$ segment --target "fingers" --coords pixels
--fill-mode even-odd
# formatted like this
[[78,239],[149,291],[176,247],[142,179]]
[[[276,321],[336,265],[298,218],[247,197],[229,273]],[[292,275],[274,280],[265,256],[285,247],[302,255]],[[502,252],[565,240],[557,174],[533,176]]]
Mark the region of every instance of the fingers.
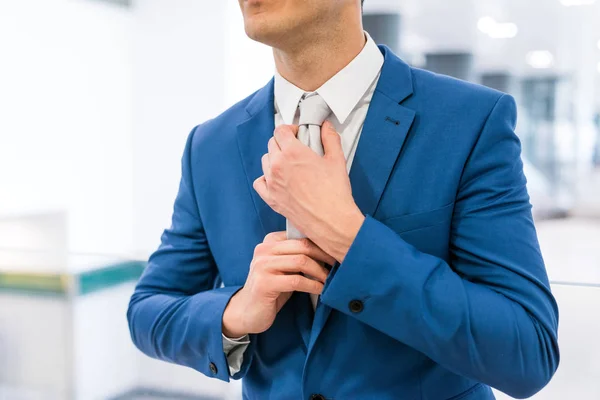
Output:
[[310,279],[300,275],[276,275],[272,277],[272,282],[274,289],[280,292],[290,292],[295,291],[308,293],[318,295],[322,293],[324,285],[320,282]]
[[294,125],[280,125],[275,129],[274,133],[274,137],[277,144],[280,149],[284,150],[299,143],[296,137],[298,131],[298,127]]
[[283,241],[287,240],[287,235],[286,231],[279,231],[275,232],[272,232],[266,235],[263,241],[263,243],[271,243]]
[[268,153],[275,155],[281,152],[281,149],[277,143],[276,139],[273,136],[268,142]]
[[271,166],[269,154],[265,154],[261,157],[261,161],[263,174],[267,183],[270,181],[271,170]]
[[282,145],[286,145],[286,147],[298,144],[299,142],[296,138],[298,130],[298,126],[292,125],[281,125],[275,129],[273,137],[268,140],[268,153],[264,155],[261,160],[263,172],[268,182],[270,180],[271,168],[272,164],[281,153],[283,148]]
[[325,156],[345,159],[342,146],[341,140],[341,136],[338,134],[333,125],[330,121],[325,121],[322,126],[321,133],[321,138]]
[[281,150],[274,137],[268,140],[268,153],[262,156],[261,160],[263,172],[268,183],[271,181],[271,171],[272,161],[276,160],[278,156],[281,152]]
[[294,255],[282,255],[267,257],[260,260],[261,268],[275,274],[294,274],[303,273],[312,277],[320,282],[324,283],[328,275],[328,270],[322,266],[322,264],[307,256],[300,254]]
[[271,204],[271,200],[270,198],[266,180],[265,176],[263,175],[255,180],[253,183],[253,187],[255,190],[259,195],[267,204]]
[[272,254],[304,254],[317,261],[320,261],[333,266],[336,262],[335,258],[331,256],[324,251],[309,239],[305,238],[303,239],[294,239],[282,241],[274,246],[271,250]]

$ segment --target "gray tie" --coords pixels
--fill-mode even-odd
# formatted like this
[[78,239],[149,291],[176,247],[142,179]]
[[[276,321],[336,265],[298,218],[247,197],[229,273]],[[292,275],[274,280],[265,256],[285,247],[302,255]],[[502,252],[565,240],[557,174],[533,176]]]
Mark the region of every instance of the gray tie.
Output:
[[[298,139],[304,144],[308,146],[320,156],[324,156],[324,151],[321,138],[321,126],[326,119],[331,114],[331,110],[324,100],[316,93],[301,100],[299,106],[300,110]],[[286,219],[286,230],[288,239],[299,239],[307,237],[295,227],[290,221]],[[315,308],[319,296],[311,295],[311,300]]]

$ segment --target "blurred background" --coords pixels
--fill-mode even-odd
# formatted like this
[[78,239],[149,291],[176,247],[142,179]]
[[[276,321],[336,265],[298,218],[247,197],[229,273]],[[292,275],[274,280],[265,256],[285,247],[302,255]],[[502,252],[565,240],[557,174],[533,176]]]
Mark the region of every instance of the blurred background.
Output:
[[[131,345],[125,317],[128,299],[150,253],[157,247],[162,230],[168,226],[180,175],[180,159],[186,138],[193,126],[215,116],[268,82],[274,69],[270,50],[246,38],[237,1],[179,0],[0,0],[0,400],[39,399],[240,399],[239,381],[229,385],[206,378],[192,370],[148,359]],[[553,381],[535,399],[600,399],[600,316],[600,275],[600,0],[365,0],[364,25],[378,43],[385,43],[412,65],[490,86],[514,95],[520,108],[518,128],[539,237],[560,311],[561,365]]]

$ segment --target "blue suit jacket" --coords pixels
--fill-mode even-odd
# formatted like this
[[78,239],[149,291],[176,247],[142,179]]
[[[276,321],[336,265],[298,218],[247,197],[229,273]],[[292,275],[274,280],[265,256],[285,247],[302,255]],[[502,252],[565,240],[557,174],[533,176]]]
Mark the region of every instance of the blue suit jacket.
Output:
[[[516,113],[514,99],[496,91],[409,67],[384,46],[379,46],[386,59],[367,116],[350,174],[354,200],[367,217],[342,264],[333,267],[314,316],[308,295],[295,293],[266,332],[252,336],[241,371],[232,378],[243,378],[244,399],[307,399],[316,392],[328,399],[493,399],[490,385],[515,397],[528,397],[542,388],[551,378],[559,362],[557,339],[558,315],[537,241],[520,155],[520,143],[514,132]],[[255,192],[251,183],[262,174],[261,160],[274,129],[273,81],[214,119],[196,127],[189,136],[182,161],[182,176],[170,228],[164,231],[160,248],[152,255],[131,299],[127,317],[134,343],[147,355],[196,369],[206,375],[228,381],[228,364],[222,348],[221,316],[231,296],[244,285],[255,248],[269,232],[285,230],[285,218],[272,210]],[[349,307],[353,299],[362,302],[363,307]]]

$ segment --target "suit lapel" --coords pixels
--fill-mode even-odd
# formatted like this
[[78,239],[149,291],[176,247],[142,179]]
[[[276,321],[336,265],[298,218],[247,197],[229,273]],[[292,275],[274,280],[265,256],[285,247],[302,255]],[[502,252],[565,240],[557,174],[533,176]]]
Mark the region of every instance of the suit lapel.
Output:
[[[407,137],[415,118],[415,111],[401,105],[402,101],[411,95],[413,91],[410,67],[393,54],[386,46],[379,46],[385,58],[380,77],[370,104],[356,152],[349,175],[354,199],[363,214],[373,216],[377,210],[378,205],[392,171]],[[309,353],[326,323],[331,312],[331,308],[319,302],[315,315],[308,349]]]
[[376,91],[371,102],[369,110],[350,171],[350,178],[353,196],[362,213],[374,216],[379,202],[414,119],[415,115],[414,111],[401,106],[395,101],[390,99],[380,92]]
[[253,187],[254,180],[263,175],[261,161],[261,157],[268,152],[268,141],[273,136],[274,124],[273,79],[266,86],[258,91],[245,108],[249,118],[237,126],[237,139],[242,162],[247,178],[254,204],[264,231],[265,236],[271,232],[285,230],[285,218],[271,209],[258,194]]

